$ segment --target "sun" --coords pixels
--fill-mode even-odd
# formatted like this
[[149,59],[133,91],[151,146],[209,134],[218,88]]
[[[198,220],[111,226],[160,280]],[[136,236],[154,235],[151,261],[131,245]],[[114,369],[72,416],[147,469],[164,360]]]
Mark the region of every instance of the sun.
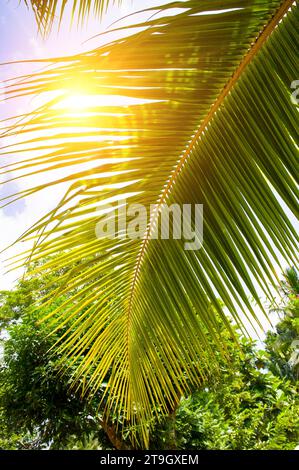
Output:
[[71,94],[61,101],[61,107],[65,109],[69,109],[70,111],[74,110],[82,110],[90,108],[92,105],[92,98],[94,98],[90,95],[80,94]]
[[84,113],[91,109],[96,107],[103,106],[103,98],[96,96],[92,94],[78,93],[69,93],[61,99],[55,106],[55,109],[58,109],[65,113]]
[[63,113],[77,113],[75,114],[92,112],[99,113],[102,108],[111,108],[111,113],[113,113],[113,108],[120,107],[127,107],[131,105],[138,105],[153,101],[151,100],[141,99],[125,96],[115,94],[111,95],[101,94],[74,92],[67,92],[52,108],[59,110]]

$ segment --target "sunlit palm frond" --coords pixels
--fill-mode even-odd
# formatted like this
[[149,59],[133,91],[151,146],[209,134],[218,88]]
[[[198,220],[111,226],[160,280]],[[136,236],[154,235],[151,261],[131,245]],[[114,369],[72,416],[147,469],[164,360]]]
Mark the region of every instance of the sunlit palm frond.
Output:
[[[24,0],[26,5],[31,7],[34,12],[37,21],[40,29],[42,32],[46,32],[50,30],[54,20],[57,19],[61,21],[65,13],[71,13],[72,18],[77,17],[79,22],[83,22],[91,14],[100,17],[107,9],[110,4],[121,4],[121,0],[71,0]],[[71,5],[71,11],[67,9]]]
[[[215,1],[186,0],[161,7],[162,14],[140,25],[141,32],[77,56],[53,60],[45,70],[6,87],[6,98],[53,92],[45,104],[6,129],[5,136],[22,138],[22,146],[11,145],[1,150],[3,155],[19,155],[18,161],[3,169],[22,176],[54,174],[50,181],[24,191],[22,197],[63,181],[70,186],[60,205],[23,235],[23,241],[35,236],[36,244],[31,260],[58,254],[43,267],[57,269],[80,260],[80,264],[61,277],[62,288],[57,294],[72,290],[77,291],[59,310],[59,319],[52,319],[53,329],[71,325],[57,347],[65,364],[79,361],[75,382],[87,384],[89,393],[96,393],[108,374],[107,413],[124,414],[129,424],[141,423],[143,444],[147,446],[147,426],[154,408],[168,412],[190,385],[201,382],[213,356],[205,331],[222,347],[218,326],[210,307],[211,303],[229,329],[229,322],[218,304],[220,298],[240,326],[246,315],[254,322],[259,320],[247,297],[252,296],[261,308],[260,290],[270,297],[268,286],[277,283],[276,268],[282,260],[296,262],[297,236],[284,207],[296,215],[298,208],[297,164],[298,152],[298,107],[292,103],[290,83],[299,77],[298,51],[299,8],[290,1],[243,0]],[[98,240],[94,229],[100,217],[97,207],[114,199],[145,205],[169,203],[190,204],[201,203],[204,207],[204,244],[199,251],[185,251],[182,240],[151,240],[150,233],[160,214],[159,210],[145,229],[142,239],[130,240],[118,229],[117,238]],[[85,112],[67,108],[80,95],[89,105]],[[54,171],[64,166],[69,174],[57,178]],[[25,150],[35,156],[21,159]]]

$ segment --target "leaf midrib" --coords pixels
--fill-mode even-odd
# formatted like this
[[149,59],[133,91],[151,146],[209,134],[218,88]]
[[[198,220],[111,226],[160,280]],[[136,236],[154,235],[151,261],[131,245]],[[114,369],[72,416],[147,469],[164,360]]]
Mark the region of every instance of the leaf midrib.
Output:
[[129,339],[131,319],[131,315],[133,304],[133,300],[142,264],[152,229],[157,221],[161,207],[166,201],[171,191],[185,164],[189,158],[196,143],[200,138],[204,131],[213,119],[215,115],[222,105],[226,97],[232,90],[242,75],[244,71],[251,62],[267,40],[283,17],[295,2],[295,0],[284,0],[275,13],[265,26],[244,56],[242,60],[237,68],[210,109],[206,116],[199,126],[187,147],[182,154],[176,165],[173,169],[168,181],[160,195],[156,204],[156,209],[149,223],[140,248],[135,265],[133,278],[131,286],[127,315],[128,315],[127,330],[127,346],[129,351]]

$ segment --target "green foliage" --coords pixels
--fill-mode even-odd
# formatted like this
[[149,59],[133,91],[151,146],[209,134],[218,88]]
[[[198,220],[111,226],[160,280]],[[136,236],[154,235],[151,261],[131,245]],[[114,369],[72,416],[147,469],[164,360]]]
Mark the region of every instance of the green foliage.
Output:
[[20,281],[19,285],[17,290],[7,291],[0,291],[0,327],[1,329],[7,326],[12,322],[19,319],[23,315],[26,310],[34,301],[34,284],[36,283],[36,279],[31,282],[26,282]]
[[299,441],[299,403],[298,362],[294,361],[294,341],[299,341],[298,328],[298,273],[293,269],[286,272],[286,281],[281,284],[289,300],[282,312],[282,318],[276,327],[276,332],[268,332],[266,340],[266,350],[257,350],[254,342],[240,337],[240,349],[226,336],[226,341],[232,361],[227,363],[219,356],[221,374],[210,378],[204,389],[196,391],[191,395],[182,399],[175,415],[157,425],[152,437],[152,446],[157,449],[173,447],[175,442],[175,448],[188,449],[294,449]]
[[257,362],[258,354],[249,342],[244,345],[247,350],[244,362],[235,357],[233,366],[227,367],[222,371],[219,382],[194,393],[190,396],[181,400],[172,430],[169,427],[169,420],[156,430],[152,438],[152,445],[156,448],[169,448],[169,435],[172,443],[174,433],[177,448],[185,449],[292,449],[299,443],[299,411],[298,388],[289,381],[276,377],[270,372],[258,369]]
[[[35,317],[27,315],[20,324],[15,325],[9,329],[9,338],[5,343],[4,357],[0,372],[1,387],[0,392],[0,399],[1,415],[9,431],[8,448],[13,441],[17,447],[43,448],[45,446],[53,448],[61,448],[67,444],[71,436],[76,436],[77,440],[99,431],[100,427],[99,420],[95,412],[95,406],[91,407],[86,401],[80,400],[78,396],[70,392],[67,378],[58,376],[54,365],[47,353],[52,343],[46,337],[47,332],[43,326],[37,327]],[[16,438],[16,434],[22,434]]]
[[[33,307],[42,306],[45,296],[50,295],[59,287],[59,278],[63,275],[70,271],[69,267],[54,271],[50,269],[44,271],[41,277],[37,273],[33,274],[34,270],[40,270],[46,261],[50,261],[50,257],[39,262],[33,263],[28,271],[25,279],[21,279],[17,284],[17,288],[10,291],[0,291],[0,329],[4,329],[10,325],[15,323],[26,314],[32,311]],[[51,307],[47,307],[47,311],[54,310],[58,303],[62,301],[64,297],[60,296],[59,300],[53,303]],[[46,310],[42,307],[42,311],[46,314]],[[40,314],[42,313],[40,309]]]
[[[59,373],[53,356],[48,353],[58,337],[49,333],[47,323],[38,322],[41,315],[47,315],[66,299],[63,295],[49,307],[43,307],[42,297],[56,287],[59,276],[55,273],[39,279],[34,276],[25,281],[21,281],[16,289],[10,292],[2,292],[0,312],[0,316],[3,320],[8,338],[4,342],[4,350],[0,368],[0,448],[9,449],[19,448],[24,449],[31,448],[35,449],[48,448],[54,449],[67,448],[76,442],[75,448],[87,444],[99,447],[99,439],[104,447],[108,444],[100,424],[100,416],[97,410],[98,403],[95,397],[92,403],[81,399],[78,394],[70,390],[69,380],[71,371],[63,376]],[[39,286],[39,298],[33,298],[32,292],[36,292]],[[33,309],[33,299],[35,307],[40,304],[39,309]]]
[[[243,338],[236,331],[239,341],[239,347],[226,329],[222,329],[222,339],[226,346],[231,361],[226,361],[220,352],[215,352],[219,367],[219,373],[215,369],[202,388],[181,399],[178,408],[166,419],[160,419],[150,436],[150,448],[155,449],[292,449],[299,443],[299,413],[298,382],[294,374],[290,374],[287,365],[292,354],[292,341],[285,341],[284,324],[288,323],[288,337],[295,337],[298,332],[291,320],[295,319],[294,308],[297,293],[290,284],[282,284],[288,299],[281,322],[277,323],[276,332],[269,332],[266,340],[267,350],[258,351],[254,342]],[[43,306],[41,299],[49,290],[49,285],[57,287],[57,275],[49,273],[47,280],[32,278],[20,283],[18,288],[2,296],[0,315],[9,311],[10,324],[7,329],[8,337],[4,343],[5,348],[0,370],[0,449],[87,449],[114,448],[103,428],[99,406],[99,395],[90,401],[79,396],[69,385],[70,375],[58,373],[56,363],[48,351],[56,340],[55,335],[49,336],[47,323],[38,323],[39,315],[48,315],[50,306]],[[40,305],[39,311],[33,310],[30,290],[35,283],[40,283],[41,298],[36,300]],[[59,302],[66,300],[62,295]],[[124,436],[117,436],[120,441]],[[50,309],[56,307],[55,302]]]
[[295,381],[299,379],[299,279],[298,272],[293,268],[287,270],[284,282],[282,284],[282,289],[288,299],[286,307],[281,310],[282,318],[278,325],[275,332],[269,332],[266,341],[266,347],[270,355],[270,362],[269,367],[274,373],[278,373],[281,377],[286,376],[291,380]]

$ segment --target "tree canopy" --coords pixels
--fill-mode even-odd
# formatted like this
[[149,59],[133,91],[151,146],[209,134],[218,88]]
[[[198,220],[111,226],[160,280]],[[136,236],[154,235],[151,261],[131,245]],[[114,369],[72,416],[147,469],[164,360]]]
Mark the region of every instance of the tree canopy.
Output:
[[[298,276],[295,270],[290,270],[288,277],[289,281],[282,284],[288,300],[281,308],[281,318],[274,331],[267,334],[264,349],[258,350],[254,342],[239,335],[240,347],[233,341],[227,331],[223,329],[223,340],[229,352],[229,363],[218,353],[219,370],[209,376],[201,388],[194,388],[191,394],[182,397],[177,408],[166,418],[161,414],[154,422],[150,436],[150,449],[294,449],[299,441],[299,385],[297,373],[298,364],[292,360],[294,340],[299,340],[298,320],[299,316]],[[103,422],[99,396],[90,401],[70,388],[70,375],[61,375],[57,369],[55,358],[48,353],[56,338],[50,335],[47,325],[37,321],[48,312],[42,305],[38,311],[29,303],[30,293],[37,281],[43,293],[43,281],[32,278],[19,284],[15,290],[2,295],[0,314],[10,318],[10,326],[6,326],[9,334],[4,343],[4,353],[0,366],[0,449],[98,449],[131,448],[129,427],[122,435],[115,416],[108,426]],[[286,322],[288,334],[286,338]]]

